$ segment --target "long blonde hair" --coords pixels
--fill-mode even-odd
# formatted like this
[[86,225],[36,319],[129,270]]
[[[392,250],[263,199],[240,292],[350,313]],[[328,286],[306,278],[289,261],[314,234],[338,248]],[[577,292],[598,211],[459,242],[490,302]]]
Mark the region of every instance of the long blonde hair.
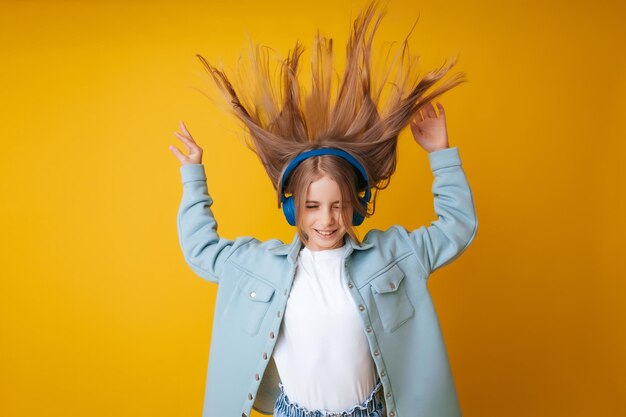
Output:
[[[249,135],[245,143],[260,159],[277,193],[279,208],[281,199],[281,191],[278,186],[281,175],[290,160],[305,151],[321,147],[338,148],[348,152],[361,162],[375,191],[371,202],[372,210],[365,213],[368,218],[375,212],[376,192],[387,187],[396,167],[396,152],[399,133],[418,115],[420,108],[448,90],[466,81],[464,72],[458,73],[426,95],[426,91],[443,78],[456,63],[456,58],[416,80],[411,80],[412,58],[408,50],[408,39],[415,25],[408,34],[377,86],[373,87],[371,64],[373,38],[385,11],[375,14],[379,0],[373,0],[355,19],[347,46],[346,68],[339,83],[336,99],[330,102],[334,69],[333,61],[332,38],[320,37],[319,30],[314,39],[311,61],[311,92],[303,97],[298,77],[299,61],[304,50],[298,40],[286,59],[280,61],[280,95],[276,95],[272,85],[267,51],[258,45],[250,50],[251,70],[246,75],[254,79],[254,85],[249,88],[237,88],[237,92],[223,70],[216,69],[202,55],[196,55],[212,77],[222,95],[229,103],[229,111],[243,123]],[[304,161],[292,173],[292,177],[298,175],[298,170],[333,165],[334,177],[341,171],[341,157],[316,156],[310,159],[326,159],[326,164]],[[386,100],[383,104],[383,88],[397,63],[396,75]],[[335,178],[343,191],[348,184],[354,189],[356,179]],[[318,173],[305,180],[292,182],[306,187]],[[295,196],[306,194],[307,188],[290,190]],[[360,244],[349,222],[346,226],[351,236]],[[354,202],[354,195],[350,197],[342,192],[344,200]],[[296,211],[301,208],[296,197]],[[367,32],[373,22],[373,28]]]

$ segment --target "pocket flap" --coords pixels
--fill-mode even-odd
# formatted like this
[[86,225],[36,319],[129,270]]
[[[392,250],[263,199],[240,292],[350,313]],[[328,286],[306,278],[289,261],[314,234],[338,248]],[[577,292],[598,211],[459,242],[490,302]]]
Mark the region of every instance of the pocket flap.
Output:
[[371,285],[377,293],[385,293],[397,291],[398,288],[405,275],[402,271],[398,266],[394,264],[390,269],[383,273],[379,276],[375,278],[371,281]]
[[271,298],[275,291],[273,287],[254,277],[246,273],[244,273],[240,278],[237,285],[247,297],[250,301],[268,302]]

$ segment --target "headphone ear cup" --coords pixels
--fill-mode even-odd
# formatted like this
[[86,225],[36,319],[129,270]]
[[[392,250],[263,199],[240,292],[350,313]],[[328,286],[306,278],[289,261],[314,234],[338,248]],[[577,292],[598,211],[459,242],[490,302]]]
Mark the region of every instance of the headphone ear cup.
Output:
[[291,226],[295,226],[296,224],[296,216],[295,205],[294,200],[292,196],[288,197],[286,197],[284,201],[282,206],[284,215],[285,215],[286,219]]

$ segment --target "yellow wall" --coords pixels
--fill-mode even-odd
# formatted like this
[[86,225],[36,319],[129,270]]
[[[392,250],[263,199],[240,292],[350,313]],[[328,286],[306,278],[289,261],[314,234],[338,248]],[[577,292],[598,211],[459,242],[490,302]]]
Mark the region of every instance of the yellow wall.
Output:
[[[167,146],[179,143],[172,134],[182,119],[205,151],[204,158],[221,234],[229,238],[245,235],[291,240],[293,233],[275,206],[273,190],[255,156],[243,146],[238,126],[201,94],[209,80],[194,55],[198,53],[231,69],[246,43],[246,34],[285,55],[299,38],[307,48],[304,65],[316,28],[335,39],[338,59],[344,52],[348,28],[364,1],[240,2],[71,2],[3,1],[0,16],[1,160],[0,416],[200,416],[216,287],[198,278],[183,261],[174,224],[181,193],[179,165]],[[418,15],[422,15],[409,44],[427,71],[460,52],[457,69],[465,71],[470,81],[444,95],[451,146],[458,146],[474,193],[480,227],[472,247],[454,263],[433,275],[429,284],[442,325],[464,416],[625,416],[626,332],[624,253],[626,171],[619,164],[624,163],[626,132],[626,33],[619,28],[626,14],[623,2],[524,1],[506,6],[496,0],[420,2],[393,0],[376,41],[402,40]],[[435,219],[426,153],[414,143],[407,128],[400,137],[398,170],[388,189],[380,193],[375,217],[366,221],[360,232],[399,223],[411,229]]]

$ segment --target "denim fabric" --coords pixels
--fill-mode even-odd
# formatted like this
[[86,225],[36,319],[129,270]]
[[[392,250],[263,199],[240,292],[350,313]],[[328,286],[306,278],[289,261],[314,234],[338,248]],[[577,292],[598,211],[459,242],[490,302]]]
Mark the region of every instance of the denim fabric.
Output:
[[381,382],[379,378],[374,388],[368,397],[363,403],[354,406],[342,411],[314,410],[309,410],[294,403],[290,402],[288,396],[285,394],[283,384],[279,382],[280,393],[276,401],[274,409],[274,417],[387,417],[384,398],[384,391]]
[[[388,415],[409,416],[462,417],[441,328],[427,284],[432,273],[460,256],[475,238],[478,224],[471,190],[462,166],[457,147],[431,151],[428,155],[434,179],[432,187],[436,217],[429,225],[408,229],[401,225],[367,231],[360,246],[350,235],[345,236],[347,247],[342,262],[342,277],[359,312],[376,367],[386,384],[385,397]],[[218,285],[202,417],[249,416],[252,409],[268,415],[273,412],[280,389],[280,381],[272,357],[297,267],[297,260],[302,244],[296,231],[290,244],[277,239],[261,240],[246,236],[229,239],[217,234],[217,222],[211,209],[213,200],[208,191],[206,173],[202,164],[181,165],[183,195],[177,217],[178,234],[185,260],[200,277]],[[414,196],[418,189],[406,189],[409,196]],[[411,386],[411,392],[394,388]],[[239,212],[245,213],[248,208],[242,207]],[[415,209],[407,208],[407,215]]]

